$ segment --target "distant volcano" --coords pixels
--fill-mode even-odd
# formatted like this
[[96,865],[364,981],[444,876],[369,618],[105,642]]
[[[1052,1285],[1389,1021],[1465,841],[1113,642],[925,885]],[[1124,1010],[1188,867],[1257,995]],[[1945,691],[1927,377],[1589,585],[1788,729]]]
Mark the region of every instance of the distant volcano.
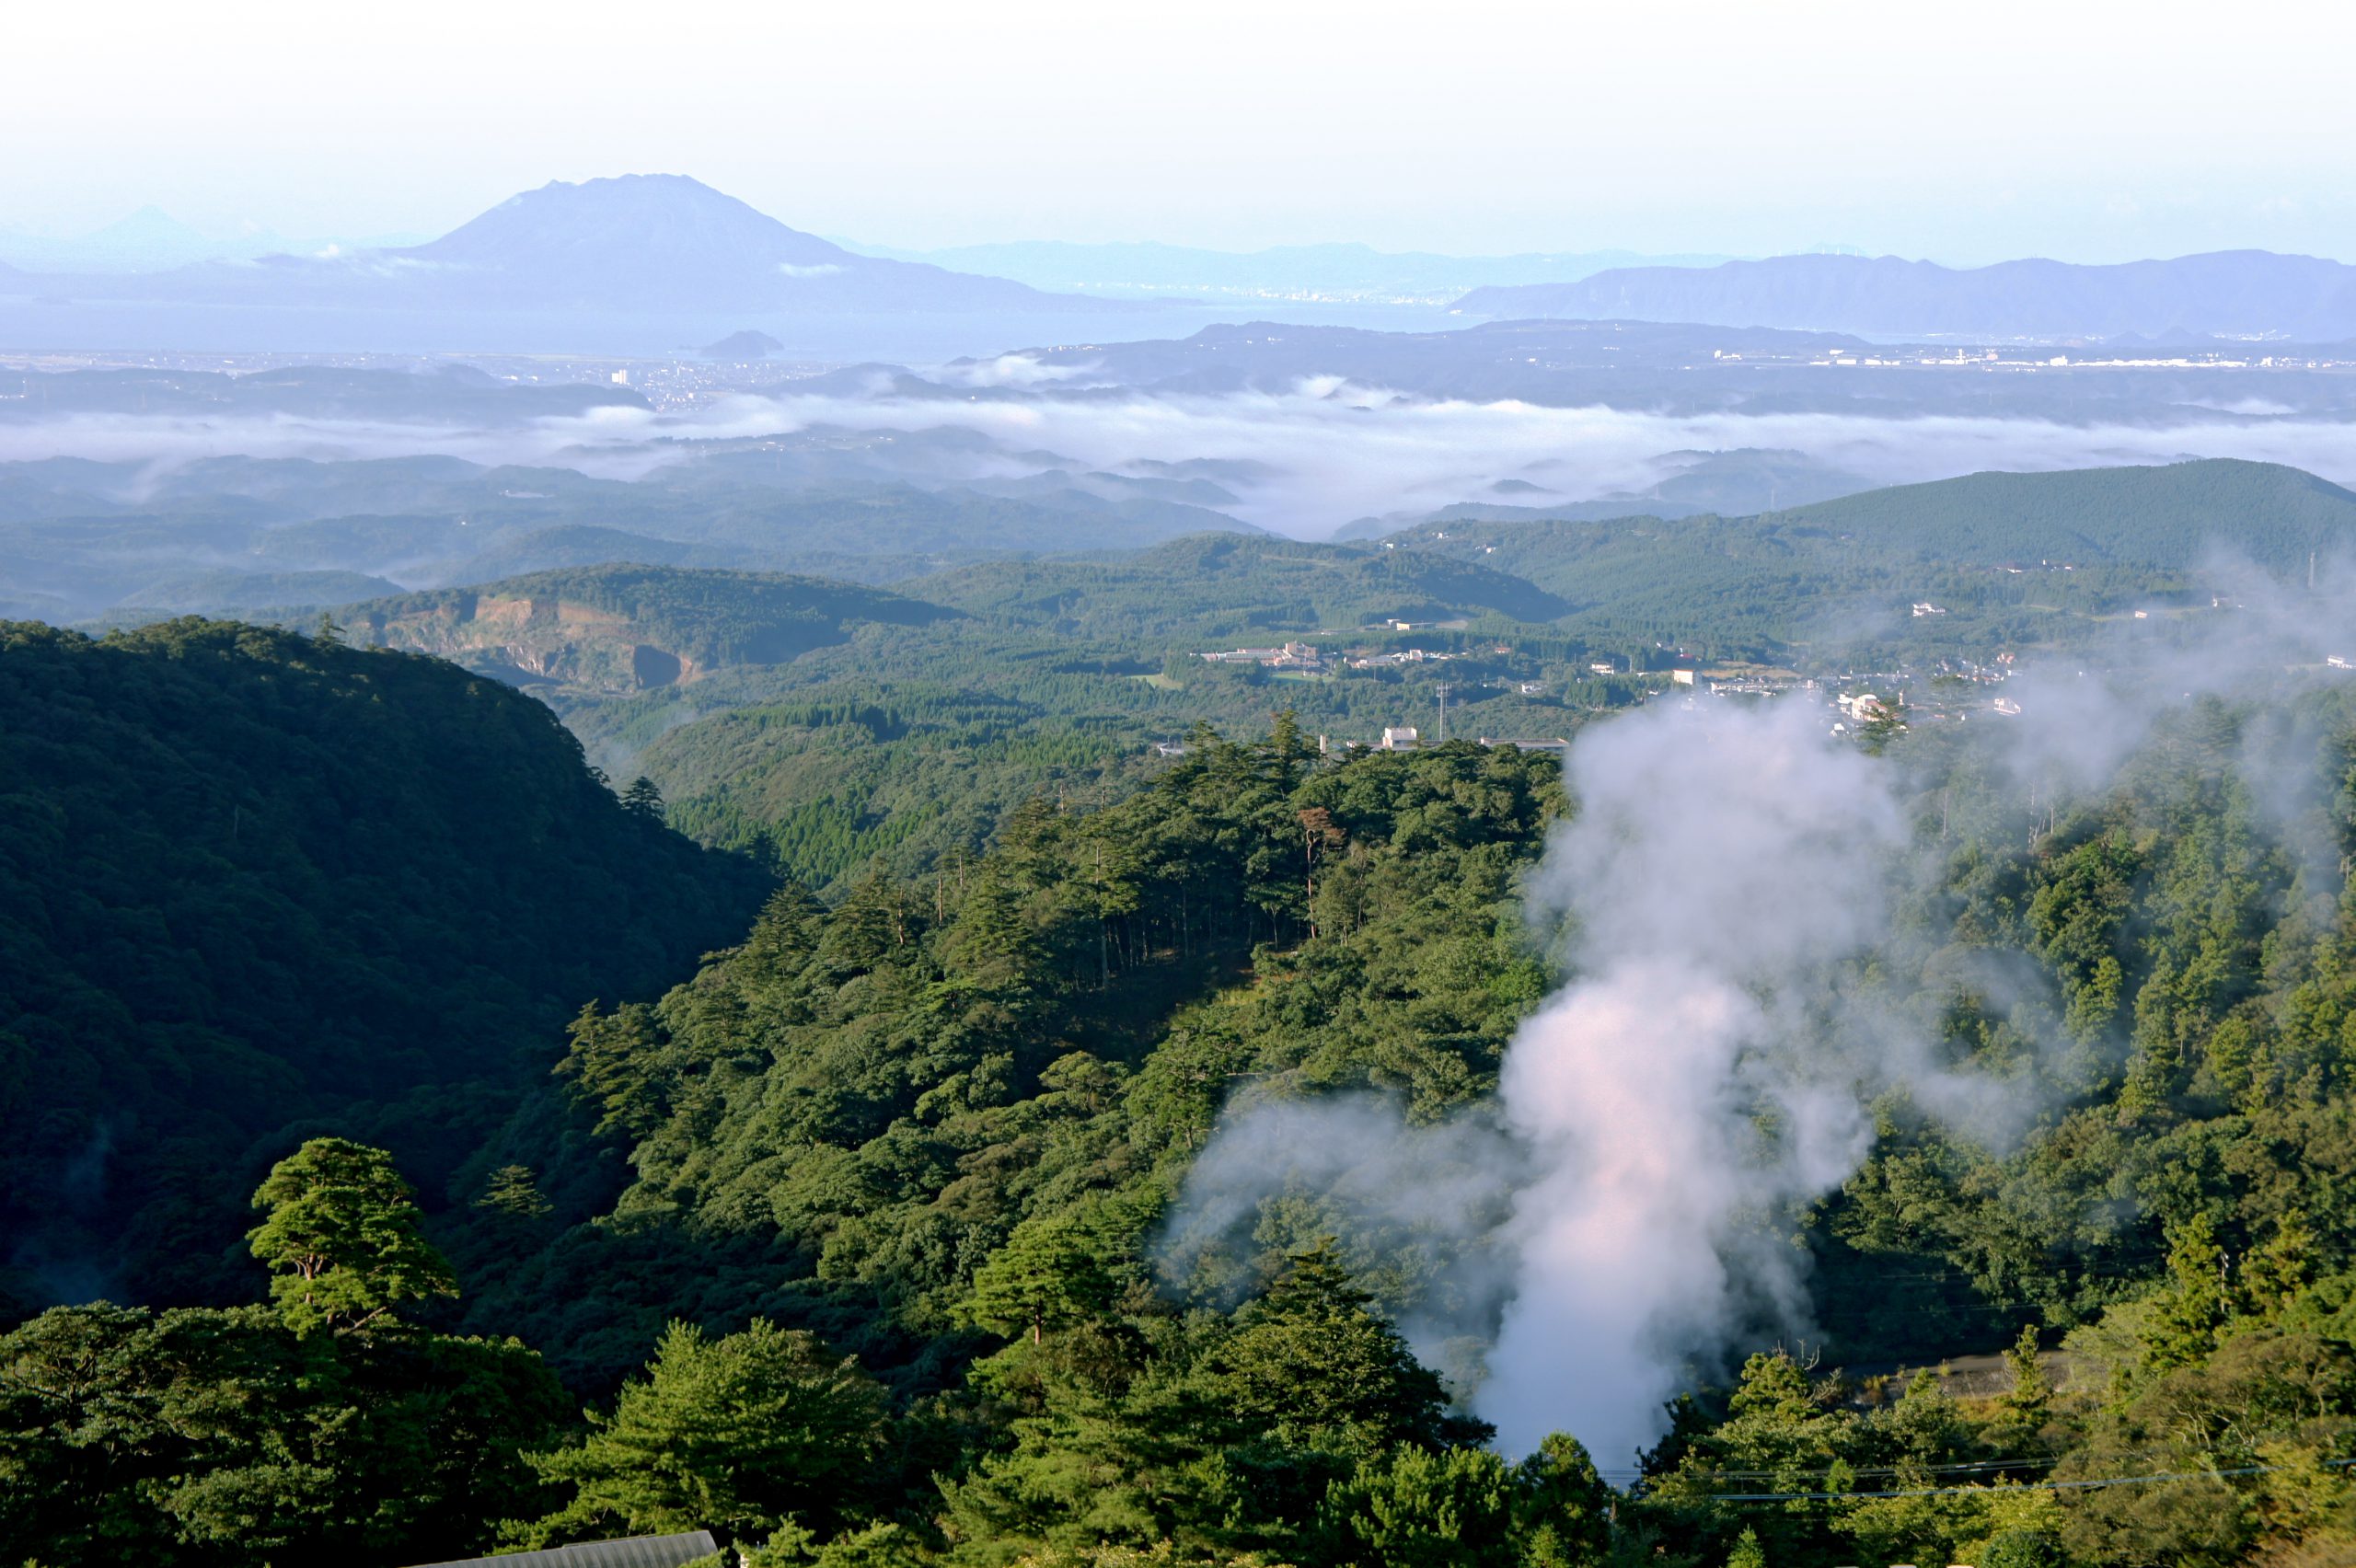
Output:
[[690,178],[672,175],[634,175],[571,184],[558,181],[512,198],[438,239],[418,247],[354,258],[356,267],[380,266],[473,303],[678,310],[1016,310],[1062,306],[1073,303],[1011,282],[862,256],[792,228]]
[[555,182],[511,198],[436,240],[416,246],[316,256],[273,255],[248,261],[213,262],[138,275],[63,279],[76,298],[410,310],[607,311],[698,314],[1119,312],[1134,306],[1042,292],[1016,282],[916,263],[862,256],[794,229],[690,178],[673,175],[633,175],[573,183]]

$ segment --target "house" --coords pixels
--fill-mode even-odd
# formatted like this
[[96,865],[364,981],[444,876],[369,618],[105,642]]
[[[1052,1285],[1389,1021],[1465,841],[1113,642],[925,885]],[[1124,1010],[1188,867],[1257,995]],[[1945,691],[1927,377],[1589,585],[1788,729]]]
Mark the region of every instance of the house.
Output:
[[1420,745],[1419,732],[1414,726],[1384,728],[1377,749],[1391,751],[1415,749]]

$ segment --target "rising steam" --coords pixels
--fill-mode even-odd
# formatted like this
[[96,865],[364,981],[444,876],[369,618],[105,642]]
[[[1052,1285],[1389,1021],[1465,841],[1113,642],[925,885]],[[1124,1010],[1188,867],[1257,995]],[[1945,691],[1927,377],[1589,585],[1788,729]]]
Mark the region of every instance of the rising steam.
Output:
[[1860,1164],[1871,1141],[1868,1097],[1900,1075],[1930,1100],[1967,1100],[1903,1028],[1844,996],[1835,967],[1880,932],[1888,861],[1906,836],[1886,768],[1829,739],[1821,709],[1795,702],[1757,708],[1657,706],[1590,730],[1573,749],[1568,778],[1580,812],[1550,847],[1535,896],[1566,917],[1575,980],[1523,1026],[1506,1056],[1496,1109],[1437,1128],[1409,1130],[1366,1101],[1259,1105],[1232,1117],[1198,1162],[1172,1232],[1172,1258],[1201,1274],[1200,1255],[1288,1195],[1380,1255],[1407,1255],[1438,1287],[1404,1293],[1402,1325],[1425,1356],[1457,1375],[1507,1452],[1529,1452],[1551,1430],[1572,1431],[1608,1466],[1624,1465],[1665,1431],[1664,1403],[1747,1324],[1796,1322],[1804,1295],[1795,1252],[1769,1223],[1778,1212],[1834,1188]]
[[1793,1321],[1802,1297],[1792,1252],[1761,1220],[1838,1185],[1863,1160],[1873,1133],[1862,1099],[1880,1073],[1829,966],[1872,940],[1883,920],[1883,871],[1904,830],[1884,771],[1853,750],[1828,745],[1819,710],[1796,703],[1756,709],[1657,709],[1595,731],[1575,752],[1569,772],[1581,813],[1552,847],[1542,887],[1573,916],[1578,978],[1522,1027],[1504,1063],[1499,1097],[1507,1125],[1530,1150],[1534,1173],[1517,1193],[1507,1233],[1518,1262],[1476,1405],[1509,1452],[1529,1451],[1552,1429],[1572,1430],[1608,1463],[1624,1462],[1663,1433],[1662,1406],[1688,1378],[1690,1363],[1727,1341],[1745,1319]]
[[[1449,1374],[1512,1454],[1561,1429],[1580,1437],[1607,1469],[1625,1466],[1666,1431],[1665,1401],[1699,1379],[1725,1374],[1728,1351],[1807,1329],[1796,1213],[1858,1170],[1872,1147],[1876,1101],[1894,1090],[1950,1128],[1992,1149],[2009,1145],[2044,1106],[2037,1078],[2005,1080],[1949,1066],[1929,1031],[1870,981],[1869,951],[1890,971],[1920,972],[1893,907],[1915,871],[1901,767],[1832,739],[1826,709],[1796,696],[1762,705],[1658,703],[1584,732],[1565,766],[1577,813],[1551,843],[1531,893],[1540,913],[1561,917],[1570,981],[1523,1024],[1506,1055],[1496,1101],[1439,1127],[1406,1128],[1395,1111],[1368,1099],[1239,1105],[1192,1171],[1164,1254],[1174,1271],[1216,1286],[1219,1248],[1297,1242],[1322,1226],[1388,1278],[1374,1278],[1421,1355]],[[2307,861],[2332,862],[2337,842],[2316,820],[2340,765],[2316,772],[2318,735],[2283,699],[2356,678],[2331,660],[2355,651],[2356,572],[2330,562],[2304,594],[2218,559],[2203,573],[2223,587],[2212,608],[2121,625],[2101,660],[2046,664],[2008,685],[2023,713],[1973,723],[1977,751],[2032,801],[2103,788],[2168,713],[2208,698],[2267,699],[2273,715],[2246,734],[2236,765],[2273,834]],[[2037,1001],[2019,1009],[1991,996],[2043,1053],[2067,1049],[2041,1033]],[[1974,988],[2029,995],[1991,968]]]

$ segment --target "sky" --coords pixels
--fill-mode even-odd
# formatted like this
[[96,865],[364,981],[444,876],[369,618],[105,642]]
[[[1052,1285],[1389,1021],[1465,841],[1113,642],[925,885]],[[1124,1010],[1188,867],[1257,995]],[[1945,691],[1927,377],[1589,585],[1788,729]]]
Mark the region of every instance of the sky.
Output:
[[1189,0],[1185,6],[1040,0],[710,3],[669,8],[595,0],[418,0],[397,6],[87,0],[11,11],[0,98],[0,229],[78,234],[151,203],[214,234],[250,225],[305,237],[440,233],[520,189],[626,171],[690,173],[800,228],[871,244],[918,248],[1011,239],[1155,240],[1235,249],[1337,239],[1460,254],[1605,249],[1762,254],[1834,244],[1969,265],[2031,253],[2091,262],[2248,246],[2356,259],[2356,184],[2346,178],[2356,106],[2341,77],[2356,49],[2356,6],[2246,0],[2230,7],[1985,0],[1968,7],[1825,0],[1761,2]]

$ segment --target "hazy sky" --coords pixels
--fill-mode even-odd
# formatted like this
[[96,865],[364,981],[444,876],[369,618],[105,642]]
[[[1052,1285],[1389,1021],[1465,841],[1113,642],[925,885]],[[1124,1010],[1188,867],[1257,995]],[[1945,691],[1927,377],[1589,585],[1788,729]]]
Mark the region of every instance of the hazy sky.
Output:
[[2356,259],[2356,99],[2344,80],[2356,49],[2356,7],[2248,0],[2230,6],[1992,0],[1956,5],[1753,0],[1753,4],[1487,0],[1192,0],[1185,5],[778,0],[669,6],[581,0],[413,0],[402,5],[81,3],[9,7],[0,104],[0,227],[74,233],[153,202],[207,229],[250,222],[294,236],[441,232],[517,189],[630,170],[691,173],[801,228],[880,244],[925,247],[1010,238],[1158,239],[1235,248],[1330,238],[1461,252],[1621,248],[1761,253],[1831,242],[1968,263],[2027,253],[2094,260],[2250,245]]

